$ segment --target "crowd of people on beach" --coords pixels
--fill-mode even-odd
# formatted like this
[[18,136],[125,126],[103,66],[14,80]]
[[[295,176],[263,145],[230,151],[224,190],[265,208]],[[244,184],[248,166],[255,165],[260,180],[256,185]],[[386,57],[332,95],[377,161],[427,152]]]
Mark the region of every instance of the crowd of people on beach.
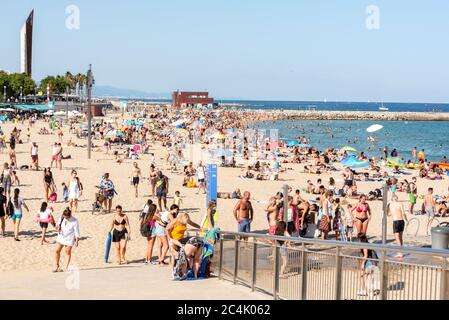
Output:
[[[447,170],[427,161],[423,150],[412,149],[410,160],[387,165],[387,159],[399,157],[398,150],[385,148],[383,157],[378,161],[374,158],[369,159],[363,152],[353,155],[345,150],[332,148],[322,151],[310,145],[306,136],[299,136],[290,147],[269,137],[260,135],[249,127],[251,123],[264,120],[259,112],[246,111],[244,118],[237,110],[227,109],[188,108],[184,110],[174,110],[167,106],[137,111],[128,118],[117,116],[92,123],[93,151],[111,157],[118,165],[131,160],[130,187],[137,202],[141,197],[141,188],[148,188],[151,197],[142,203],[143,208],[139,216],[138,230],[147,243],[143,264],[168,265],[173,269],[173,277],[186,278],[190,268],[194,277],[198,277],[201,267],[205,233],[217,232],[216,211],[218,199],[235,201],[232,214],[235,220],[237,232],[250,234],[252,221],[261,214],[254,209],[250,190],[218,190],[217,197],[209,202],[201,222],[192,220],[190,214],[182,210],[183,202],[180,189],[184,187],[195,188],[197,194],[206,194],[207,169],[203,161],[194,162],[186,156],[186,145],[198,143],[203,153],[224,170],[239,170],[241,180],[280,181],[292,169],[291,164],[300,165],[303,173],[318,176],[316,180],[293,181],[286,194],[275,191],[265,204],[267,234],[288,237],[302,237],[367,242],[370,234],[369,228],[373,213],[370,202],[382,200],[384,190],[375,187],[367,193],[361,193],[358,189],[359,182],[386,182],[390,194],[388,214],[392,216],[396,245],[403,246],[403,235],[408,219],[406,214],[424,213],[429,216],[427,230],[436,216],[446,217],[449,212],[449,195],[435,196],[431,187],[424,196],[419,194],[418,179],[443,180]],[[71,156],[64,156],[64,140],[68,147],[87,147],[72,141],[86,138],[86,125],[76,122],[64,123],[49,118],[44,120],[49,126],[39,134],[54,133],[56,142],[50,146],[40,146],[31,139],[30,129],[38,119],[32,114],[25,130],[14,128],[7,139],[0,127],[0,145],[3,150],[8,142],[9,161],[4,164],[0,179],[0,216],[2,235],[6,235],[6,217],[13,221],[14,240],[20,242],[20,223],[25,211],[30,211],[25,197],[21,195],[19,174],[29,170],[42,171],[43,197],[35,219],[42,230],[41,245],[48,244],[46,237],[50,225],[57,231],[53,272],[69,269],[72,248],[78,246],[80,239],[80,226],[76,216],[79,212],[79,203],[85,189],[76,169],[70,169],[69,177],[64,177],[63,161]],[[101,178],[96,196],[103,214],[111,214],[108,230],[115,248],[117,264],[127,264],[126,251],[133,229],[126,211],[121,205],[113,179],[107,171]],[[30,143],[30,163],[19,166],[15,152],[17,143]],[[166,149],[166,156],[162,165],[156,165],[156,155],[149,152],[151,145],[158,143]],[[341,161],[350,157],[370,163],[362,170],[342,166]],[[284,248],[281,276],[286,277],[286,249],[291,244],[286,240],[280,244]],[[43,160],[38,156],[41,147],[51,148],[51,159]],[[59,201],[67,204],[60,216],[51,205]],[[179,186],[173,185],[169,175],[181,174],[183,183]],[[409,200],[406,209],[397,196],[404,192]],[[204,236],[188,236],[188,227],[196,229]],[[149,159],[148,168],[140,168],[137,159]],[[424,200],[421,210],[414,210],[418,199]],[[332,174],[328,181],[323,181],[322,174]],[[63,250],[65,255],[63,269],[60,261]],[[407,173],[412,170],[417,174],[408,179]],[[64,128],[69,129],[68,137],[64,135]],[[173,202],[166,201],[170,192]],[[49,166],[41,167],[42,162],[48,162]],[[148,178],[144,178],[144,172],[148,172]],[[58,200],[58,188],[62,196]]]

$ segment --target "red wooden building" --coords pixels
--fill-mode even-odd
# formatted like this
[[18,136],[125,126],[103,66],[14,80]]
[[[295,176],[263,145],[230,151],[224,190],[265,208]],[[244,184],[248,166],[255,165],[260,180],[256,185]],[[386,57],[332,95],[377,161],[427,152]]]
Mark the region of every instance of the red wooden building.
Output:
[[172,102],[174,107],[177,108],[193,107],[199,104],[203,105],[214,104],[214,99],[209,97],[209,92],[189,92],[175,91],[172,95]]

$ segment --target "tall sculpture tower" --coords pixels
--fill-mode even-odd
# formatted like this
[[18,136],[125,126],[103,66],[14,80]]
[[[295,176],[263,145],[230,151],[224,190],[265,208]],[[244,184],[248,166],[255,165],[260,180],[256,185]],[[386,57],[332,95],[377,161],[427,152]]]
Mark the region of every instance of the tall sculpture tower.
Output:
[[33,28],[33,24],[34,8],[30,13],[25,23],[22,27],[20,33],[20,72],[26,74],[31,77],[32,73],[32,44]]

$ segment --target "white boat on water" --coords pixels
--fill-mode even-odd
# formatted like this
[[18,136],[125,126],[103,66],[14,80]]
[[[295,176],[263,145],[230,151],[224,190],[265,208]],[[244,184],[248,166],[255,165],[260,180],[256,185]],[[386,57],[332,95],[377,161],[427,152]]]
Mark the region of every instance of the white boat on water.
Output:
[[379,108],[379,111],[389,111],[389,108],[384,106],[383,103],[382,104]]

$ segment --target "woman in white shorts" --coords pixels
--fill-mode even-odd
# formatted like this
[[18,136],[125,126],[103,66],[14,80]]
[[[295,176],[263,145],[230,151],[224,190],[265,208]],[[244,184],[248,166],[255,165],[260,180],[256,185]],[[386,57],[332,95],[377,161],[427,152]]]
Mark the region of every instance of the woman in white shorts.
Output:
[[74,217],[72,215],[70,208],[66,208],[63,213],[57,224],[56,229],[58,233],[57,240],[55,255],[55,268],[52,272],[60,272],[64,271],[60,267],[60,257],[62,249],[65,248],[66,258],[66,270],[67,272],[70,263],[71,257],[72,246],[78,247],[79,237],[80,239],[79,225],[78,220]]
[[78,202],[83,190],[82,185],[79,178],[78,179],[76,170],[72,170],[70,179],[69,180],[67,186],[68,184],[69,194],[69,204],[70,210],[74,210],[76,213],[78,209]]
[[169,247],[166,231],[166,226],[177,217],[179,211],[179,207],[175,204],[170,207],[170,211],[165,211],[158,214],[159,218],[156,224],[155,234],[158,239],[158,255],[159,257],[158,262],[160,266],[169,265],[165,262],[165,258]]

